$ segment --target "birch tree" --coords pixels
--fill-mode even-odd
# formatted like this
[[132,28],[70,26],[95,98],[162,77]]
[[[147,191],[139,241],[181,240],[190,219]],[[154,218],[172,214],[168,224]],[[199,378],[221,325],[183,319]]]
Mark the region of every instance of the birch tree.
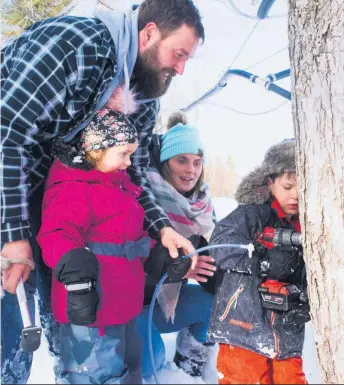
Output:
[[297,142],[297,162],[300,208],[312,319],[316,334],[318,356],[324,383],[344,383],[344,0],[289,0],[289,38],[292,75],[292,102],[295,137]]

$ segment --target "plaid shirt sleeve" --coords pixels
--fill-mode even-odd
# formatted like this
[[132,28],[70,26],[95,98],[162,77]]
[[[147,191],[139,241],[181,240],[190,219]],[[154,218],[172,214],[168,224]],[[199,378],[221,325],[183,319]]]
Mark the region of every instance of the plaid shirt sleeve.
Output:
[[[29,239],[31,235],[29,221],[28,197],[30,192],[32,176],[37,178],[39,168],[37,164],[45,157],[43,146],[44,141],[55,136],[63,124],[70,120],[77,102],[71,97],[85,90],[90,84],[90,79],[97,83],[101,75],[101,65],[96,66],[97,52],[90,50],[89,45],[85,53],[85,48],[82,44],[76,47],[68,43],[68,39],[62,38],[56,33],[42,31],[20,44],[20,38],[2,50],[1,79],[2,98],[1,107],[1,139],[2,143],[1,160],[2,165],[1,180],[2,185],[1,194],[1,232],[2,242]],[[75,26],[70,25],[70,34],[75,37],[77,33]],[[61,109],[65,108],[67,100],[71,100],[67,105],[68,114],[60,114]],[[85,103],[84,99],[78,102]]]
[[140,196],[139,201],[145,211],[145,227],[153,237],[158,238],[158,232],[165,227],[172,226],[166,214],[161,207],[157,205],[156,200],[151,190],[150,184],[146,176],[146,170],[149,164],[149,152],[148,147],[152,137],[152,132],[156,122],[156,118],[158,114],[159,105],[156,101],[145,104],[136,114],[130,116],[130,118],[135,125],[137,129],[139,137],[139,146],[135,153],[132,155],[132,165],[128,168],[128,172],[133,182],[139,186],[143,187],[143,191]]

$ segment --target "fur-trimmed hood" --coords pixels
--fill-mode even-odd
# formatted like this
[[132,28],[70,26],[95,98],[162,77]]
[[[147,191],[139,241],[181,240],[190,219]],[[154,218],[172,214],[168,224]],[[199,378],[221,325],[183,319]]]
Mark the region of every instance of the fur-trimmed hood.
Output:
[[235,195],[235,197],[239,204],[261,204],[267,201],[271,197],[268,185],[268,177],[275,174],[280,174],[284,172],[296,172],[295,151],[295,139],[287,139],[273,146],[268,150],[261,166],[257,168],[246,176],[239,185]]

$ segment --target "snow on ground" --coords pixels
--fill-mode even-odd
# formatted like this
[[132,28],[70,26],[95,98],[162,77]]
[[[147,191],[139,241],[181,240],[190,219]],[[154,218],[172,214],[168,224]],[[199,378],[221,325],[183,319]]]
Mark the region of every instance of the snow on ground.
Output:
[[[205,384],[203,380],[193,378],[177,368],[173,361],[175,350],[176,333],[172,333],[163,335],[166,348],[166,363],[165,367],[158,375],[158,381],[163,384]],[[33,367],[31,375],[28,384],[54,384],[53,365],[53,358],[49,355],[46,341],[42,337],[42,344],[38,351],[34,353]],[[321,378],[316,353],[313,328],[310,322],[306,326],[306,336],[303,354],[304,364],[304,369],[307,379],[310,384],[317,384],[321,383]],[[226,216],[238,206],[234,199],[222,197],[213,198],[217,219],[219,220]],[[216,354],[207,362],[206,373],[206,383],[214,384],[217,380],[216,365]],[[155,384],[154,378],[146,382],[148,384]]]
[[[206,370],[207,382],[202,380],[193,378],[182,371],[173,363],[173,358],[175,350],[176,333],[172,333],[163,335],[166,348],[166,357],[167,361],[164,369],[158,373],[158,381],[162,384],[215,384],[217,376],[215,367],[216,363],[216,357],[214,357],[208,362]],[[54,384],[53,363],[53,358],[49,355],[46,340],[42,337],[42,344],[38,351],[34,353],[34,357],[32,371],[28,384]],[[306,326],[306,337],[303,356],[304,362],[304,370],[309,384],[318,384],[322,383],[317,360],[312,326],[309,322]],[[155,384],[153,377],[145,384]]]
[[[164,369],[157,374],[159,383],[164,384],[205,384],[204,380],[193,378],[185,373],[174,364],[173,361],[175,350],[176,332],[169,334],[164,334],[163,337],[166,348],[166,357],[167,361]],[[34,354],[32,370],[28,383],[29,384],[55,384],[53,369],[53,359],[49,354],[46,340],[43,336],[40,348]],[[210,362],[208,363],[207,374],[210,379],[209,383],[216,383],[215,360],[214,356]],[[155,384],[154,378],[152,378],[143,382],[147,384]]]

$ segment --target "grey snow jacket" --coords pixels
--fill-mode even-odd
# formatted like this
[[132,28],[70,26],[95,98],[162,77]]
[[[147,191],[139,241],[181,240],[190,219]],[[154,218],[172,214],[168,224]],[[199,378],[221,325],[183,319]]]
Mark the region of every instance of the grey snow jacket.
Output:
[[[255,352],[270,358],[285,359],[290,357],[301,356],[303,347],[305,324],[296,322],[285,323],[283,313],[273,312],[262,307],[258,288],[262,282],[259,273],[259,256],[254,253],[250,259],[246,249],[232,249],[221,248],[212,250],[211,254],[220,268],[224,271],[222,282],[218,282],[213,307],[210,327],[208,331],[208,337],[210,341],[238,346]],[[210,244],[231,243],[248,244],[254,240],[257,231],[262,231],[266,226],[292,228],[291,224],[284,220],[279,218],[270,203],[258,205],[254,204],[242,205],[218,223],[210,240]],[[302,287],[303,265],[295,273],[294,282]]]

